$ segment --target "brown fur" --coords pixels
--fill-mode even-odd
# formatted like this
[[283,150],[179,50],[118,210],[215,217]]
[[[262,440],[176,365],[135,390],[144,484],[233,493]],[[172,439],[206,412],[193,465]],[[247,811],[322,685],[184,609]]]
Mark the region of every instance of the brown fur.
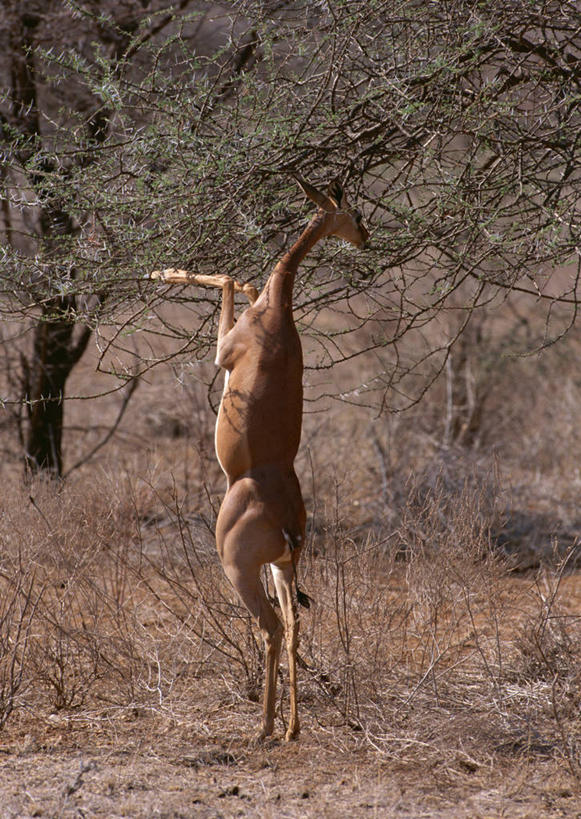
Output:
[[[361,247],[369,237],[358,212],[348,207],[341,187],[335,184],[326,196],[297,176],[301,188],[320,208],[294,245],[275,267],[260,295],[251,285],[242,285],[227,276],[200,276],[171,268],[151,275],[166,281],[222,287],[222,304],[219,324],[216,363],[228,372],[216,427],[216,452],[229,484],[217,519],[216,540],[224,571],[261,630],[265,640],[266,668],[261,739],[273,732],[277,673],[283,628],[266,595],[259,576],[262,565],[270,563],[282,612],[288,656],[291,698],[287,741],[299,734],[296,667],[299,628],[293,586],[305,534],[306,513],[297,476],[293,465],[300,441],[302,418],[302,350],[292,311],[293,286],[298,265],[315,243],[325,236],[335,235]],[[251,305],[234,321],[234,292],[244,292]]]

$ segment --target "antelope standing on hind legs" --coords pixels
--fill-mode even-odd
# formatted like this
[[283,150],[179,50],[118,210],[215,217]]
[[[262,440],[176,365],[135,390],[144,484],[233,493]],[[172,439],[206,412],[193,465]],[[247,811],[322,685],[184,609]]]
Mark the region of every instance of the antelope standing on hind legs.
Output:
[[[331,234],[362,247],[369,236],[359,212],[347,205],[341,186],[333,184],[326,195],[296,176],[303,191],[319,208],[297,241],[276,265],[260,295],[251,284],[242,285],[226,275],[199,275],[172,268],[150,274],[168,283],[195,284],[222,288],[222,300],[218,331],[216,364],[226,370],[225,384],[217,420],[215,438],[217,458],[227,478],[227,491],[219,512],[216,528],[217,547],[224,571],[264,635],[266,662],[261,740],[273,732],[278,663],[283,629],[259,578],[261,566],[270,564],[283,618],[290,679],[290,714],[286,739],[293,739],[299,734],[296,664],[299,629],[296,602],[308,604],[308,597],[298,590],[296,568],[304,542],[306,514],[294,463],[300,440],[302,417],[302,348],[292,313],[293,286],[299,263],[319,240]],[[251,305],[234,321],[234,291],[244,292]]]

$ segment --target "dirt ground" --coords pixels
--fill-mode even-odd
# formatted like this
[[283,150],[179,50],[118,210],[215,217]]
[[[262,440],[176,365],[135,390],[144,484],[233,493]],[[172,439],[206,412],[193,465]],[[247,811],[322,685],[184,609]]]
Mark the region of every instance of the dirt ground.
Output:
[[561,776],[552,759],[532,767],[525,761],[506,770],[504,780],[468,771],[453,784],[438,782],[434,772],[398,770],[397,762],[385,763],[370,754],[324,744],[324,737],[308,728],[299,742],[287,745],[276,740],[264,748],[252,749],[241,739],[216,744],[213,739],[162,743],[161,747],[139,748],[139,742],[107,747],[79,744],[77,748],[60,749],[47,743],[42,749],[30,734],[23,738],[20,748],[1,747],[0,765],[2,817],[64,816],[141,817],[224,817],[371,816],[476,818],[495,817],[581,817],[581,796]]
[[184,703],[169,710],[124,709],[37,716],[22,713],[14,717],[2,734],[0,746],[0,817],[227,817],[336,817],[351,816],[459,819],[536,819],[540,817],[581,817],[581,790],[557,749],[539,741],[529,743],[528,748],[502,747],[487,760],[458,752],[455,758],[433,758],[428,764],[401,743],[414,741],[397,736],[393,750],[373,749],[367,739],[311,705],[302,708],[302,732],[298,742],[282,742],[282,724],[277,718],[274,739],[257,747],[251,739],[259,718],[259,704],[221,697],[221,707],[204,714],[204,703]]
[[[8,545],[22,561],[23,584],[46,582],[45,607],[29,628],[36,664],[18,693],[19,704],[0,733],[0,817],[400,817],[404,819],[528,819],[581,816],[581,726],[579,722],[581,573],[551,571],[535,585],[535,569],[514,573],[485,564],[474,524],[485,511],[485,495],[456,494],[451,505],[407,509],[406,532],[410,540],[425,529],[438,536],[437,560],[419,553],[386,569],[380,585],[373,556],[395,528],[387,505],[401,511],[408,495],[383,496],[377,463],[363,427],[339,427],[338,441],[355,440],[351,483],[341,490],[354,503],[341,506],[347,521],[334,522],[335,467],[345,455],[329,450],[331,438],[320,434],[312,451],[320,464],[316,493],[308,476],[304,481],[315,520],[317,550],[304,560],[306,588],[316,603],[302,618],[302,649],[311,665],[344,685],[337,701],[354,691],[366,715],[357,731],[346,720],[356,709],[350,699],[341,714],[325,692],[299,672],[302,735],[295,743],[283,743],[284,727],[278,715],[273,740],[257,747],[252,741],[260,720],[260,705],[245,696],[242,671],[212,661],[214,648],[232,629],[232,606],[219,596],[217,581],[190,573],[182,555],[215,555],[212,536],[199,532],[199,506],[208,513],[204,486],[223,486],[212,448],[213,427],[205,403],[196,415],[184,398],[171,419],[194,418],[197,438],[136,435],[162,401],[154,390],[173,396],[176,385],[155,383],[142,393],[115,460],[117,471],[89,470],[55,496],[38,490],[33,502],[19,485],[4,497]],[[517,547],[543,541],[533,556],[550,551],[553,520],[559,510],[565,546],[578,535],[579,457],[569,438],[557,433],[546,445],[562,453],[555,483],[533,479],[525,469],[512,471],[513,500],[520,515],[510,534]],[[51,639],[65,651],[79,650],[82,662],[98,656],[99,683],[81,705],[53,708],[43,665]],[[166,685],[169,695],[157,705],[146,675],[160,656],[168,664],[184,642],[189,648],[182,665],[200,668],[199,677],[183,672],[179,656]],[[106,691],[138,671],[146,676],[139,693]],[[203,629],[199,663],[195,629],[182,637],[182,606]],[[126,636],[126,654],[111,646],[111,634]],[[307,417],[307,440],[316,436],[315,423]],[[211,623],[224,629],[214,637],[205,633]],[[115,663],[127,662],[126,678],[116,672]],[[438,685],[428,691],[427,678],[439,675]],[[79,666],[73,667],[69,684],[78,683]],[[248,647],[239,614],[240,644]],[[352,560],[358,553],[370,555],[368,562]],[[348,625],[352,645],[342,645]],[[380,743],[371,732],[378,724]]]

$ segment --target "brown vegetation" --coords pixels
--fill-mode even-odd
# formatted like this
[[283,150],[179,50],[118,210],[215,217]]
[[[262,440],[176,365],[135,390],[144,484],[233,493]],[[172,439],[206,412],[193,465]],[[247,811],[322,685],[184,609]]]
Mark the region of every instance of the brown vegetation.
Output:
[[[503,362],[479,429],[480,448],[444,445],[446,376],[422,406],[407,414],[373,421],[355,408],[307,414],[299,463],[310,517],[302,580],[315,605],[302,615],[300,693],[303,733],[297,744],[284,745],[283,693],[274,740],[262,748],[252,746],[262,684],[262,642],[223,576],[213,545],[213,524],[223,481],[212,452],[212,416],[202,388],[163,369],[137,392],[112,444],[61,487],[41,481],[24,489],[16,449],[3,468],[0,646],[1,781],[5,815],[272,815],[352,815],[366,808],[379,815],[428,816],[552,815],[554,809],[570,814],[580,791],[579,713],[581,584],[575,569],[579,550],[575,539],[578,442],[569,425],[579,395],[570,358],[555,350],[537,362],[524,358]],[[77,375],[79,389],[92,381],[89,359]],[[88,411],[81,401],[71,409],[71,427]],[[503,398],[517,382],[509,407]],[[114,416],[119,399],[112,395],[110,413]]]
[[[3,243],[0,273],[0,433],[0,816],[313,816],[492,817],[580,816],[581,583],[579,574],[580,392],[578,366],[580,149],[578,8],[571,0],[421,3],[368,0],[313,2],[168,0],[8,0],[0,17],[0,238]],[[286,670],[283,662],[275,738],[254,746],[262,682],[262,642],[224,577],[213,546],[215,518],[225,483],[213,453],[213,425],[221,385],[212,365],[219,303],[215,293],[185,288],[168,292],[143,276],[169,264],[260,284],[308,218],[291,173],[322,183],[337,177],[348,183],[372,230],[366,253],[325,242],[300,269],[295,314],[305,349],[305,424],[297,464],[309,515],[300,579],[314,604],[302,616],[300,679],[301,738],[285,745]]]

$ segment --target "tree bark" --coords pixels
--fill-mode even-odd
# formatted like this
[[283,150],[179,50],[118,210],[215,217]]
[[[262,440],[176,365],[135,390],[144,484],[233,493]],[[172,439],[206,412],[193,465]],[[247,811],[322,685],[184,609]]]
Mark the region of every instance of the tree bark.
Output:
[[62,446],[66,382],[73,368],[85,351],[92,331],[84,326],[76,340],[74,336],[75,322],[70,318],[71,298],[55,298],[43,306],[43,313],[34,330],[33,350],[30,362],[25,365],[25,399],[28,410],[28,424],[25,440],[25,460],[27,471],[34,473],[44,471],[59,478],[63,473]]

